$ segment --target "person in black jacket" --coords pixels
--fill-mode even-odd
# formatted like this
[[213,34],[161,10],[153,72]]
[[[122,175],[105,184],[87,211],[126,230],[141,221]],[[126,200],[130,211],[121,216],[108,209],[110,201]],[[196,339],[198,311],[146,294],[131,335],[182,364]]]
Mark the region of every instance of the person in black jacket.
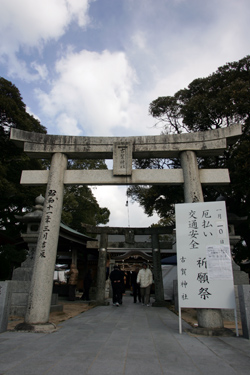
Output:
[[110,274],[110,279],[112,284],[113,296],[113,305],[120,306],[118,305],[122,304],[122,299],[123,279],[123,273],[120,271],[118,266],[116,265],[115,264],[114,269]]

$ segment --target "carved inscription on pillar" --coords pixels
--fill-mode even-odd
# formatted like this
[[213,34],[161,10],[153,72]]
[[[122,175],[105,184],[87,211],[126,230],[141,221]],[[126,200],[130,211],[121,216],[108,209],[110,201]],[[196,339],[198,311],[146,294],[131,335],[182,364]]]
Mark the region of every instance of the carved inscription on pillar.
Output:
[[125,143],[120,142],[122,143],[114,143],[113,148],[113,175],[124,175],[124,176],[133,174],[132,173],[132,143],[124,142]]
[[49,235],[50,229],[50,224],[52,217],[52,216],[54,213],[54,208],[53,204],[57,198],[56,196],[57,194],[56,190],[49,190],[48,195],[47,205],[45,207],[46,212],[45,223],[42,236],[43,236],[42,247],[40,251],[40,256],[41,258],[45,258],[46,256],[46,247]]

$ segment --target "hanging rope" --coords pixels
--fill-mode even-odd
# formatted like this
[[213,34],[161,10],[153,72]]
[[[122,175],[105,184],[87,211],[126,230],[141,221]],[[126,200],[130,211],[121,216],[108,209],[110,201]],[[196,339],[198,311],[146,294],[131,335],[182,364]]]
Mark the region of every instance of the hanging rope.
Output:
[[[126,190],[127,199],[126,202],[127,211],[128,219],[128,227],[130,227],[130,219],[129,206],[128,195]],[[128,186],[127,187],[128,189]]]
[[127,159],[128,155],[127,154],[128,148],[125,148],[126,151],[125,152],[126,157],[125,155],[126,171],[126,199],[127,197],[125,206],[127,207],[128,223],[128,227],[130,227],[130,221],[129,206],[128,193],[127,189],[128,191],[127,175],[128,177],[127,169],[127,165],[128,161]]

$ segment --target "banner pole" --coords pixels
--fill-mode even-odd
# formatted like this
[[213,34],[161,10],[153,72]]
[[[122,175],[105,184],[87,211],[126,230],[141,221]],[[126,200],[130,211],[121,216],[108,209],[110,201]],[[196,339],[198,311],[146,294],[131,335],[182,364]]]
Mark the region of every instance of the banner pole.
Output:
[[181,308],[179,305],[179,334],[182,334],[182,325],[181,312]]

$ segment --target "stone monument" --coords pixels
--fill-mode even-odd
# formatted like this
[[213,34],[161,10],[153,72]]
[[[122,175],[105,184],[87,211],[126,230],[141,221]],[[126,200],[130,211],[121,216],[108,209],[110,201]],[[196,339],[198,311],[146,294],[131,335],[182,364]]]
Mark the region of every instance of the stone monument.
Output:
[[[27,226],[26,232],[21,234],[23,240],[27,243],[28,247],[28,254],[25,261],[21,265],[21,267],[16,268],[13,272],[11,284],[12,286],[12,292],[10,310],[10,315],[14,315],[24,317],[26,312],[33,270],[37,243],[39,233],[40,223],[42,215],[44,202],[44,197],[41,195],[35,199],[35,205],[32,211],[28,213],[23,216],[16,216],[16,219],[26,224]],[[57,295],[53,293],[51,300],[50,311],[62,311],[63,306],[57,304]]]
[[6,331],[7,329],[8,323],[8,319],[10,307],[11,291],[11,282],[9,281],[1,281],[0,284],[0,333]]

